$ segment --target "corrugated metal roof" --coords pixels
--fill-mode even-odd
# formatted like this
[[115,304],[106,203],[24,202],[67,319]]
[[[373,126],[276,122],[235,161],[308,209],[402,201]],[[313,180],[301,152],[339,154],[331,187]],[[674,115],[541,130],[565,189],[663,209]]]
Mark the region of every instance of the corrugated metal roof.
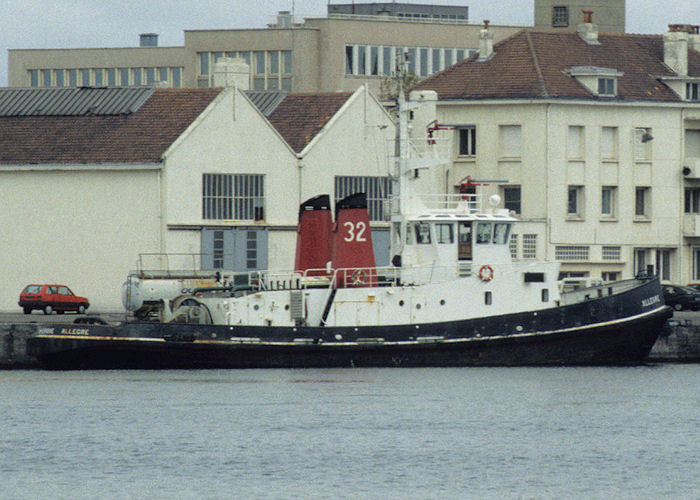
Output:
[[100,88],[82,87],[72,88],[6,88],[0,89],[0,116],[73,116],[96,115],[121,115],[133,113],[153,94],[154,89],[149,87],[110,87]]
[[245,91],[246,95],[261,112],[268,118],[270,115],[285,98],[289,93],[285,91]]

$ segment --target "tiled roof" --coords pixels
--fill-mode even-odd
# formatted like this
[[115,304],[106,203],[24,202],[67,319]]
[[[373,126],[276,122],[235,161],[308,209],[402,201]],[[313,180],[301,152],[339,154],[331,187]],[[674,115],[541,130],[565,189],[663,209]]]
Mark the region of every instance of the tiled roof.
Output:
[[135,112],[111,115],[51,116],[0,116],[0,164],[81,163],[124,163],[159,162],[167,149],[221,92],[222,88],[198,88],[194,89],[155,89],[153,93]]
[[268,118],[273,125],[295,152],[300,153],[321,130],[326,124],[340,109],[352,95],[351,91],[340,93],[305,93],[289,94],[274,110]]
[[[436,90],[439,99],[544,98],[604,99],[593,94],[566,72],[573,67],[593,67],[614,69],[624,74],[618,78],[618,100],[649,101],[681,101],[678,96],[657,78],[676,75],[663,63],[663,39],[662,35],[599,34],[599,45],[588,45],[577,33],[524,30],[494,45],[494,56],[487,61],[479,62],[476,55],[422,81],[413,88]],[[689,76],[700,77],[700,52],[689,48],[688,61]]]

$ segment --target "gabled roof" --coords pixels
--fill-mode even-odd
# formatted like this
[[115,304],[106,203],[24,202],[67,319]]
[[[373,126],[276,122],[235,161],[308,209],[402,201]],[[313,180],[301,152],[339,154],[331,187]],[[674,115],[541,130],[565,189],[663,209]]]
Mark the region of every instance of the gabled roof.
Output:
[[[70,89],[74,94],[73,105],[66,104],[72,113],[64,114],[39,114],[35,111],[12,116],[0,116],[0,164],[83,163],[130,163],[159,162],[166,150],[222,91],[220,88],[172,89],[157,88],[133,110],[124,108],[120,115],[116,113],[118,106],[103,110],[105,114],[94,114],[96,110],[89,107],[78,115],[76,110],[79,101],[96,89]],[[36,99],[40,100],[48,94],[56,95],[56,89],[34,89]],[[113,97],[124,96],[125,89],[106,89]],[[17,89],[2,89],[7,93]]]
[[[135,163],[159,162],[167,150],[224,89],[218,88],[166,89],[156,88],[55,88],[33,89],[0,89],[0,164]],[[246,94],[295,152],[301,152],[350,98],[353,93],[301,94],[289,94],[282,92],[247,91]]]
[[[593,67],[614,69],[623,74],[618,77],[618,100],[649,101],[681,101],[678,95],[660,81],[659,77],[676,75],[664,64],[663,36],[659,35],[611,34],[598,34],[599,45],[589,45],[577,33],[523,30],[494,45],[494,54],[491,59],[481,62],[476,55],[422,81],[414,89],[435,90],[441,100],[479,99],[560,98],[611,100],[593,94],[566,71],[574,67]],[[700,52],[688,49],[688,67],[690,76],[700,77]]]
[[352,92],[340,92],[338,93],[308,93],[289,94],[274,110],[268,118],[272,124],[296,153],[300,153],[323,128],[330,119],[334,116],[353,94]]

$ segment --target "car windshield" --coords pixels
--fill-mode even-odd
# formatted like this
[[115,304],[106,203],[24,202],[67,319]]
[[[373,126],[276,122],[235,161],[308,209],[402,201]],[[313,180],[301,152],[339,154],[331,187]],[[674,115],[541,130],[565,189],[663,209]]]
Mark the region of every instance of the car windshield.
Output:
[[39,293],[41,289],[41,285],[28,285],[23,291],[22,293],[32,294]]

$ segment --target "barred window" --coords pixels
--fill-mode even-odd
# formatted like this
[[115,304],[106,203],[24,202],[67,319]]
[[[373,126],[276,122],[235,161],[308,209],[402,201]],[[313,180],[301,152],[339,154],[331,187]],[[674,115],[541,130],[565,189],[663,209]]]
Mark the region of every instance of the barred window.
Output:
[[518,251],[518,235],[516,234],[511,234],[511,237],[509,243],[509,248],[512,260],[513,259],[517,259]]
[[602,259],[612,261],[619,261],[621,258],[621,247],[617,246],[602,246]]
[[555,246],[555,260],[564,261],[587,261],[589,258],[589,246]]
[[203,174],[203,218],[211,220],[264,220],[264,176],[253,174]]
[[336,202],[352,194],[366,192],[369,215],[371,221],[388,221],[389,217],[388,210],[390,205],[391,187],[391,183],[388,177],[352,176],[337,176],[335,179],[335,200]]
[[537,234],[522,234],[522,259],[537,259]]

